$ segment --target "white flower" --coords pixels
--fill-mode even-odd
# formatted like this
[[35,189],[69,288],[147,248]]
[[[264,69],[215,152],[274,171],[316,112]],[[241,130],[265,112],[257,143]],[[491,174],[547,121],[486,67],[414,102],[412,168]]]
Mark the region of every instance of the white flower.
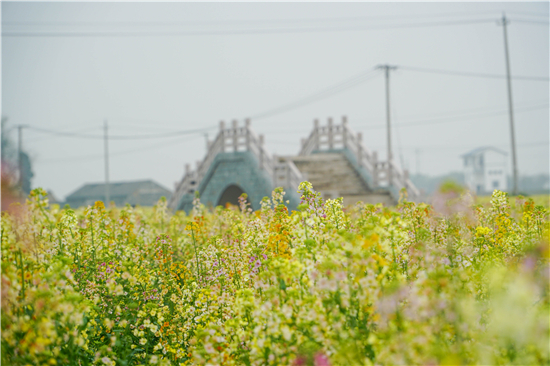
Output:
[[283,326],[281,330],[283,335],[283,338],[288,341],[290,340],[292,335],[291,334],[289,327],[285,325],[286,326]]
[[110,359],[111,358],[105,356],[101,359],[104,364],[108,366],[114,366],[115,364],[115,362]]

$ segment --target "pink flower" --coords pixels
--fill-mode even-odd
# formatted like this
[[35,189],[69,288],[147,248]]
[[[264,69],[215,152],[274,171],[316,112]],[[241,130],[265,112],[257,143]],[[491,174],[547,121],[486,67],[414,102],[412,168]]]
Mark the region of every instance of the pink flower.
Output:
[[294,362],[294,366],[305,366],[307,363],[307,358],[304,356],[301,355],[297,357]]
[[317,366],[330,366],[330,363],[327,356],[322,353],[319,352],[315,354],[314,359],[314,365]]

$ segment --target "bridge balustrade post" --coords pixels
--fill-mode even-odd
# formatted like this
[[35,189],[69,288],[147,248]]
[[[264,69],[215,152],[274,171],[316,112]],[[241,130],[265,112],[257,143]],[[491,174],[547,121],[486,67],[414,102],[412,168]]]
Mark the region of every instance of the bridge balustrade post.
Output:
[[387,174],[388,186],[391,186],[393,182],[393,166],[392,162],[388,157],[387,168]]
[[361,167],[365,164],[363,164],[364,153],[362,145],[362,133],[360,132],[358,132],[356,136],[357,148],[357,152],[359,160],[359,164]]
[[263,147],[264,143],[264,135],[262,134],[260,135],[259,136],[259,148],[260,160],[260,169],[263,169],[264,165],[264,151]]
[[378,159],[377,152],[375,151],[373,151],[372,156],[372,163],[371,161],[373,168],[373,183],[374,187],[378,187],[379,185],[379,174],[380,174],[378,166]]
[[346,148],[347,148],[347,135],[348,131],[347,126],[347,118],[346,116],[342,116],[342,139],[343,147]]
[[233,149],[235,153],[238,149],[238,124],[237,120],[233,120],[232,123],[233,144]]
[[316,119],[314,121],[314,132],[313,130],[314,135],[314,139],[315,143],[314,145],[316,150],[318,150],[320,149],[320,145],[319,126],[319,121],[320,120]]
[[333,122],[332,118],[328,118],[328,141],[329,149],[332,150],[333,148]]
[[220,127],[221,145],[221,152],[224,152],[225,150],[225,132],[224,134],[225,128],[225,123],[223,120],[219,122]]
[[286,172],[287,182],[286,186],[290,188],[294,188],[295,190],[295,187],[292,187],[291,184],[291,172],[290,165],[287,161],[285,167]]
[[195,176],[197,184],[198,182],[202,177],[201,176],[200,168],[201,166],[201,161],[199,160],[197,160],[196,163],[196,169]]
[[249,118],[247,118],[246,120],[245,118],[246,136],[246,150],[249,151],[250,151],[250,127],[251,123]]

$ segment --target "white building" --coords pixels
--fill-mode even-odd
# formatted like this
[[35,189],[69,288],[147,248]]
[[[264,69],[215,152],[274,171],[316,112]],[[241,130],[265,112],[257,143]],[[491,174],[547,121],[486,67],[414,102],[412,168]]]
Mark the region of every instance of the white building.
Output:
[[507,191],[507,153],[494,147],[480,147],[466,154],[462,155],[464,162],[465,182],[469,189],[477,194],[491,194],[495,189]]

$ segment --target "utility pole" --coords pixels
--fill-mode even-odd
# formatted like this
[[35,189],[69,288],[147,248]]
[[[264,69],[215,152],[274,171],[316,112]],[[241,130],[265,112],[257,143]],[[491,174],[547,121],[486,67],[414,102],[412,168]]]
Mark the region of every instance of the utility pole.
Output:
[[19,183],[19,186],[22,187],[23,183],[23,179],[22,158],[22,129],[26,126],[20,125],[17,126],[18,130],[18,169],[19,175],[18,179]]
[[387,174],[388,180],[388,185],[391,185],[392,181],[392,166],[393,158],[391,142],[391,130],[390,107],[390,103],[389,78],[390,70],[394,70],[398,67],[386,64],[384,65],[379,65],[375,68],[380,69],[384,69],[385,73],[386,91],[386,106],[387,128],[387,154],[388,170]]
[[109,205],[110,200],[109,179],[109,163],[108,142],[108,124],[106,119],[104,122],[104,143],[105,165],[105,206],[108,207]]
[[513,195],[518,195],[518,179],[517,160],[516,156],[515,133],[514,124],[513,107],[512,94],[511,79],[510,66],[508,46],[507,31],[507,25],[509,22],[504,13],[503,14],[502,18],[498,24],[503,26],[506,67],[507,77],[508,101],[511,138],[512,165],[513,167]]

